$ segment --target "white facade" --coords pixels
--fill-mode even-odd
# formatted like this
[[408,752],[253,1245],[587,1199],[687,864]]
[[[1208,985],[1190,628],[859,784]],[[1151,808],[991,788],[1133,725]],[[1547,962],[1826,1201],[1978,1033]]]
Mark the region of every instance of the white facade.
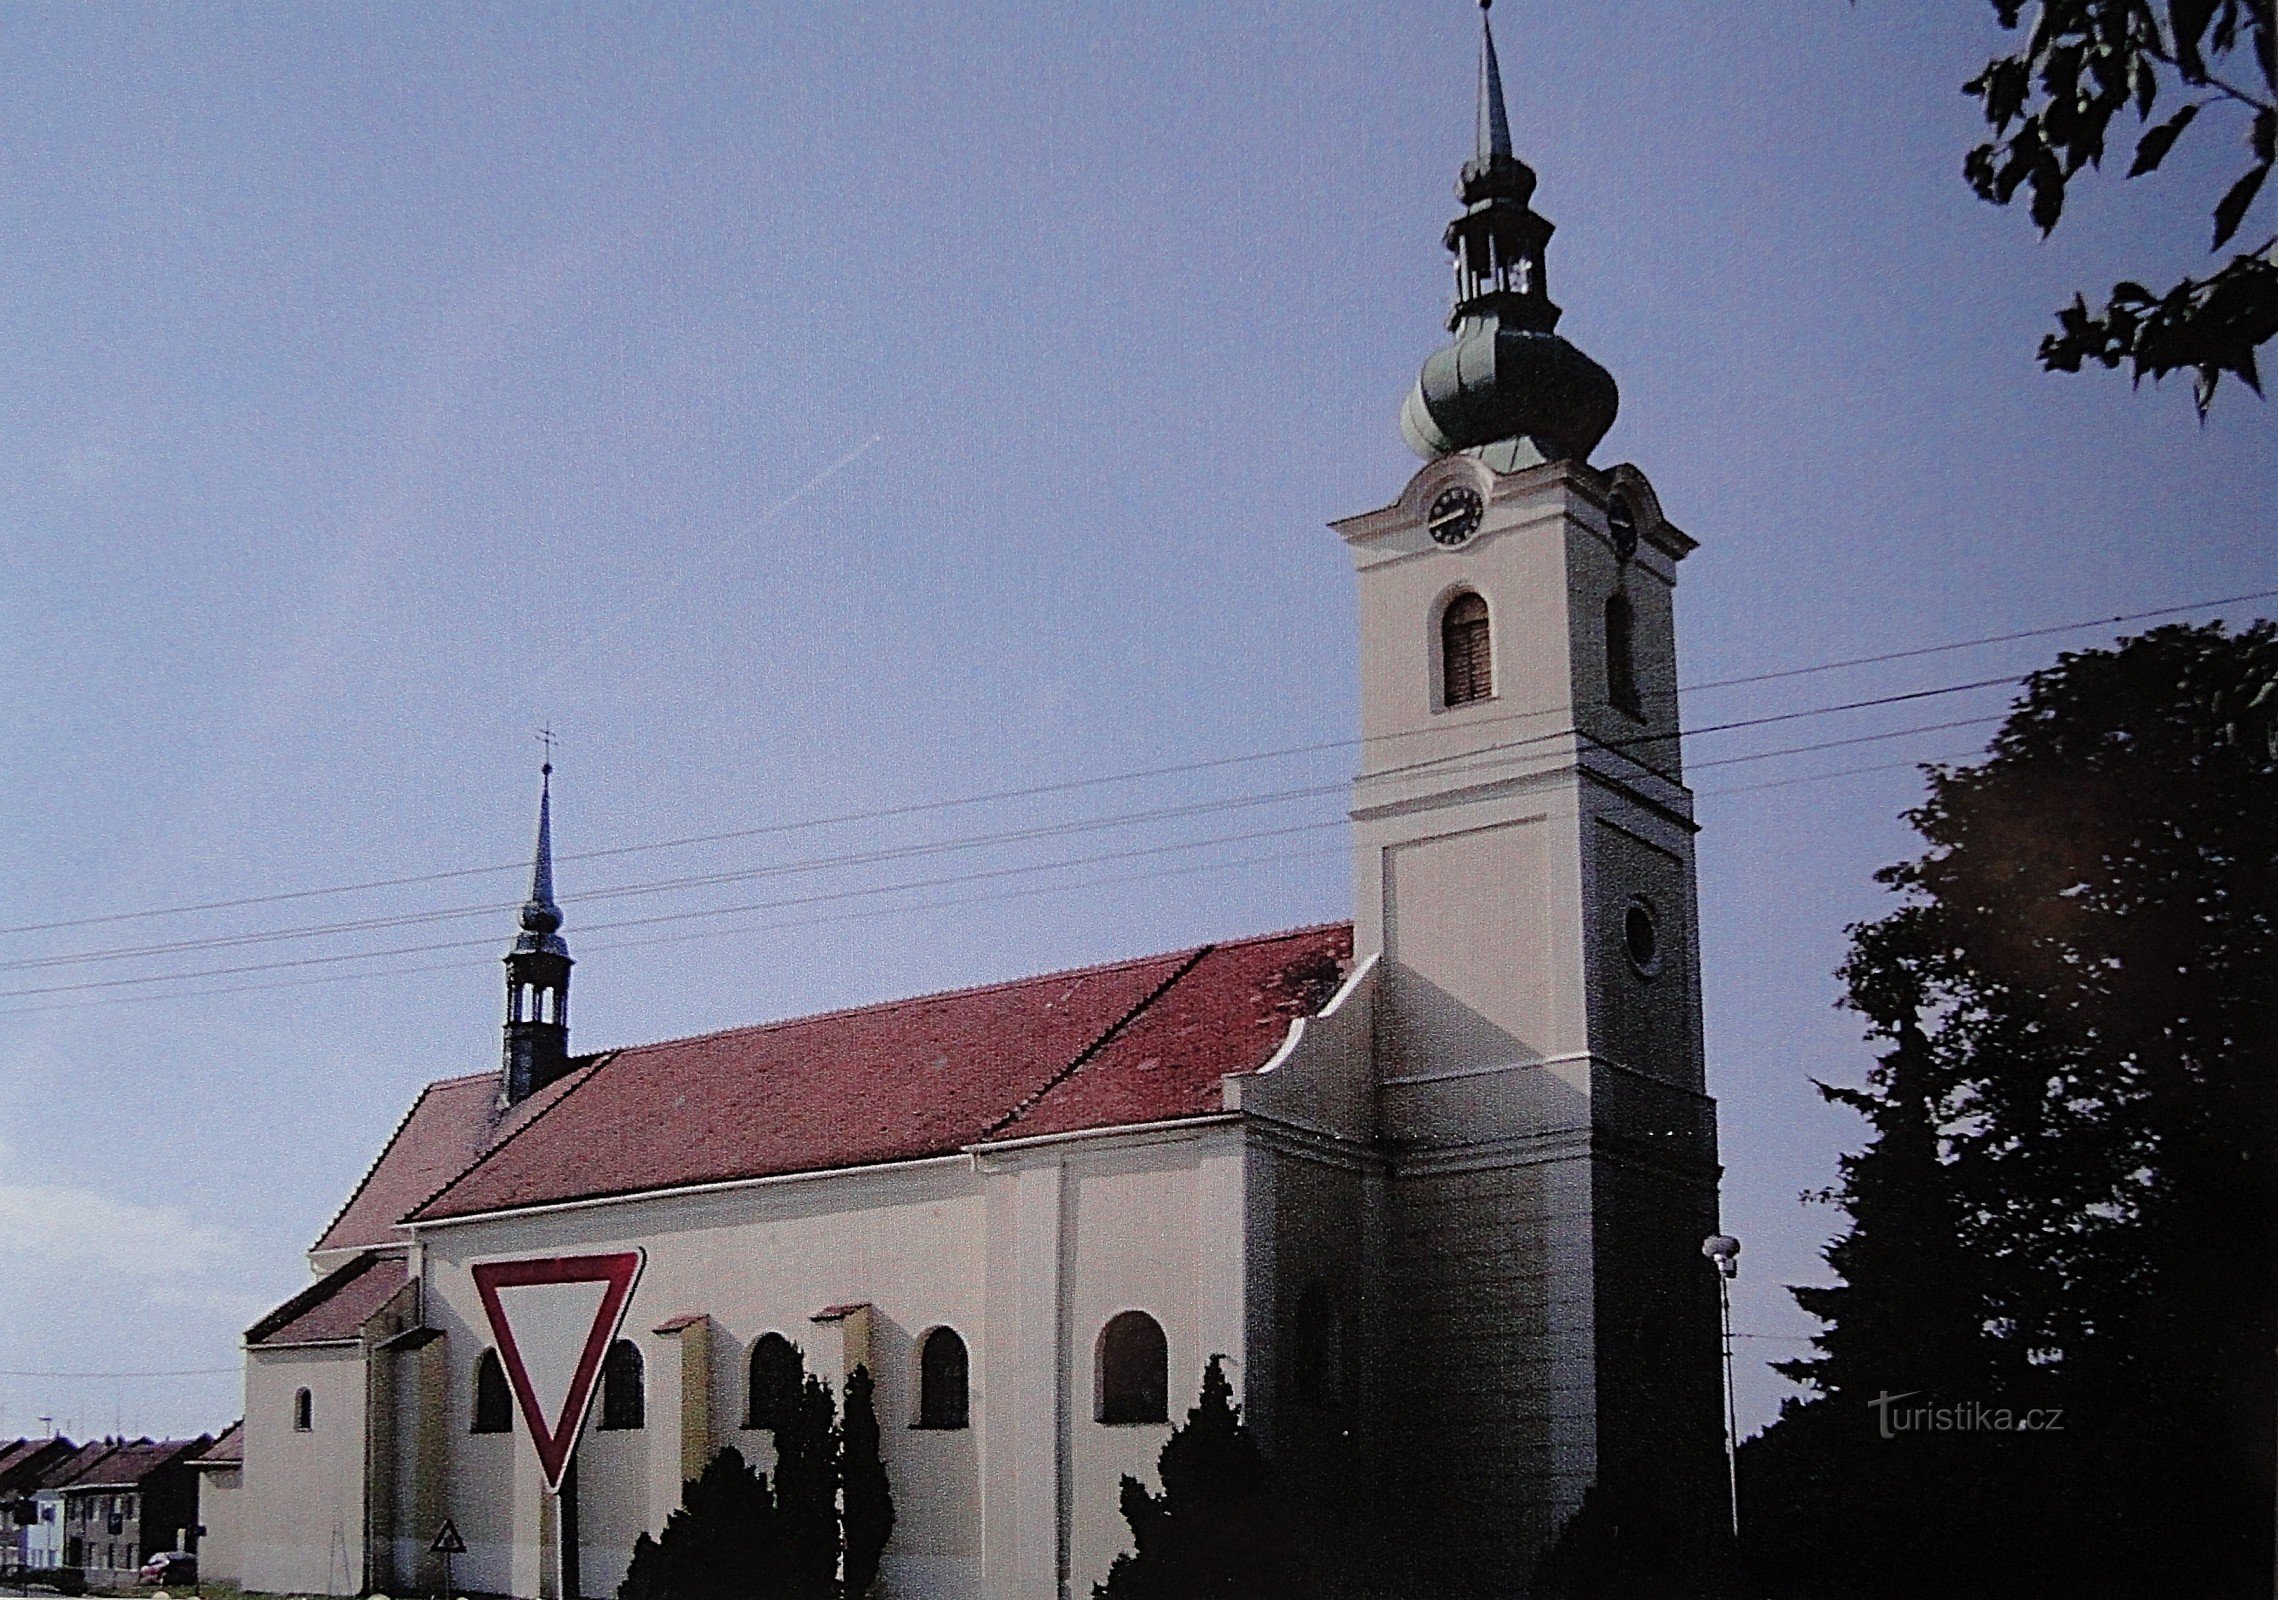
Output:
[[[1227,1077],[1218,1114],[981,1144],[925,1159],[412,1223],[406,1288],[345,1341],[248,1353],[243,1581],[249,1590],[432,1592],[442,1575],[427,1545],[445,1515],[466,1540],[455,1589],[552,1599],[555,1515],[524,1433],[471,1432],[476,1363],[491,1341],[468,1268],[492,1260],[642,1248],[647,1262],[623,1328],[642,1356],[647,1412],[640,1430],[586,1430],[575,1479],[580,1590],[613,1594],[639,1532],[659,1530],[687,1478],[722,1444],[768,1465],[767,1434],[741,1426],[753,1342],[779,1332],[834,1380],[862,1362],[873,1372],[897,1517],[878,1592],[896,1599],[1076,1600],[1128,1545],[1116,1488],[1125,1473],[1149,1481],[1169,1426],[1096,1420],[1096,1344],[1110,1317],[1143,1309],[1168,1337],[1171,1418],[1183,1417],[1209,1356],[1224,1354],[1248,1420],[1285,1474],[1325,1579],[1352,1594],[1520,1594],[1537,1556],[1594,1483],[1644,1522],[1686,1537],[1723,1519],[1713,1275],[1697,1248],[1716,1223],[1715,1123],[1703,1076],[1690,808],[1677,763],[1672,589],[1687,548],[1636,471],[1547,463],[1504,474],[1457,455],[1426,466],[1394,505],[1339,525],[1360,571],[1364,753],[1354,795],[1355,957],[1339,991],[1260,1068]],[[1440,675],[1442,614],[1464,593],[1489,606],[1493,693],[1451,708]],[[944,1326],[970,1351],[970,1426],[914,1427],[919,1343]],[[1609,703],[1609,602],[1628,607],[1638,712]],[[1426,532],[1431,505],[1456,485],[1479,493],[1478,527],[1452,547]],[[1641,537],[1626,551],[1608,524],[1616,495]],[[299,1390],[312,1395],[312,1426],[295,1428]],[[1647,955],[1630,940],[1640,913],[1652,924]]]

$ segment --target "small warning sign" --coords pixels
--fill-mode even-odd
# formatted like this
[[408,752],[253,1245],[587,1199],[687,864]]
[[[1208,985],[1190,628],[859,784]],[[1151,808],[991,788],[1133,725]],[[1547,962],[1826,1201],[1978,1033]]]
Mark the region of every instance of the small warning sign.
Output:
[[465,1553],[467,1548],[453,1521],[446,1518],[436,1533],[430,1547],[432,1553],[447,1555]]

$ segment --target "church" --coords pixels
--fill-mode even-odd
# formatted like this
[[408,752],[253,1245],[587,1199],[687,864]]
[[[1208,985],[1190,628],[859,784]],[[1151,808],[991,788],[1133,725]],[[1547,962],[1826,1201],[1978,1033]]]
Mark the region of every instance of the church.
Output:
[[[1692,802],[1681,771],[1672,591],[1691,541],[1635,466],[1591,464],[1618,406],[1612,376],[1557,332],[1533,172],[1513,154],[1491,32],[1482,41],[1475,150],[1459,174],[1450,341],[1424,362],[1399,427],[1424,464],[1391,503],[1335,523],[1359,584],[1361,753],[1351,793],[1352,920],[693,1037],[579,1055],[570,1048],[570,955],[552,885],[550,788],[541,795],[532,887],[508,955],[502,1064],[428,1084],[309,1253],[317,1281],[246,1332],[242,1484],[231,1542],[246,1590],[311,1594],[460,1592],[566,1600],[615,1594],[638,1534],[657,1531],[702,1463],[728,1444],[765,1469],[788,1373],[872,1374],[897,1517],[876,1593],[897,1600],[1077,1600],[1128,1545],[1117,1482],[1143,1478],[1218,1354],[1332,1592],[1385,1597],[1524,1595],[1541,1556],[1584,1504],[1681,1546],[1726,1524],[1716,1276],[1700,1245],[1718,1226],[1716,1110],[1705,1090]],[[599,1369],[598,1396],[557,1495],[512,1406],[477,1272],[483,1264],[637,1250],[645,1263]],[[463,1551],[433,1551],[446,1520]]]

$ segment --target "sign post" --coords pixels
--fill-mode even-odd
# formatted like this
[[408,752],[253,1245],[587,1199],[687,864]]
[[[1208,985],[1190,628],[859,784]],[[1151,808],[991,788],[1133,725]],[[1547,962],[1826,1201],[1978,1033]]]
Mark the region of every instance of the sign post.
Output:
[[470,1269],[507,1376],[540,1463],[547,1493],[554,1498],[556,1547],[552,1553],[559,1600],[580,1600],[574,1505],[576,1447],[594,1397],[609,1347],[617,1335],[645,1260],[645,1252],[637,1249],[612,1253],[477,1263]]
[[431,1552],[441,1556],[443,1567],[443,1581],[441,1593],[444,1600],[449,1600],[453,1593],[451,1577],[451,1559],[454,1554],[465,1553],[466,1546],[452,1519],[446,1518],[435,1535],[430,1547]]

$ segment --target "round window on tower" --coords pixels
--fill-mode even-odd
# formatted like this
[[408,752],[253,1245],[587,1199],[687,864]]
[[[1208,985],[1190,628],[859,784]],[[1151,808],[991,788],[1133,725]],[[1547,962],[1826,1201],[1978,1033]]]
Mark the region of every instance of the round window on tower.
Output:
[[1633,897],[1624,910],[1621,934],[1628,960],[1641,975],[1651,977],[1661,969],[1662,945],[1656,918],[1649,903],[1641,897]]

